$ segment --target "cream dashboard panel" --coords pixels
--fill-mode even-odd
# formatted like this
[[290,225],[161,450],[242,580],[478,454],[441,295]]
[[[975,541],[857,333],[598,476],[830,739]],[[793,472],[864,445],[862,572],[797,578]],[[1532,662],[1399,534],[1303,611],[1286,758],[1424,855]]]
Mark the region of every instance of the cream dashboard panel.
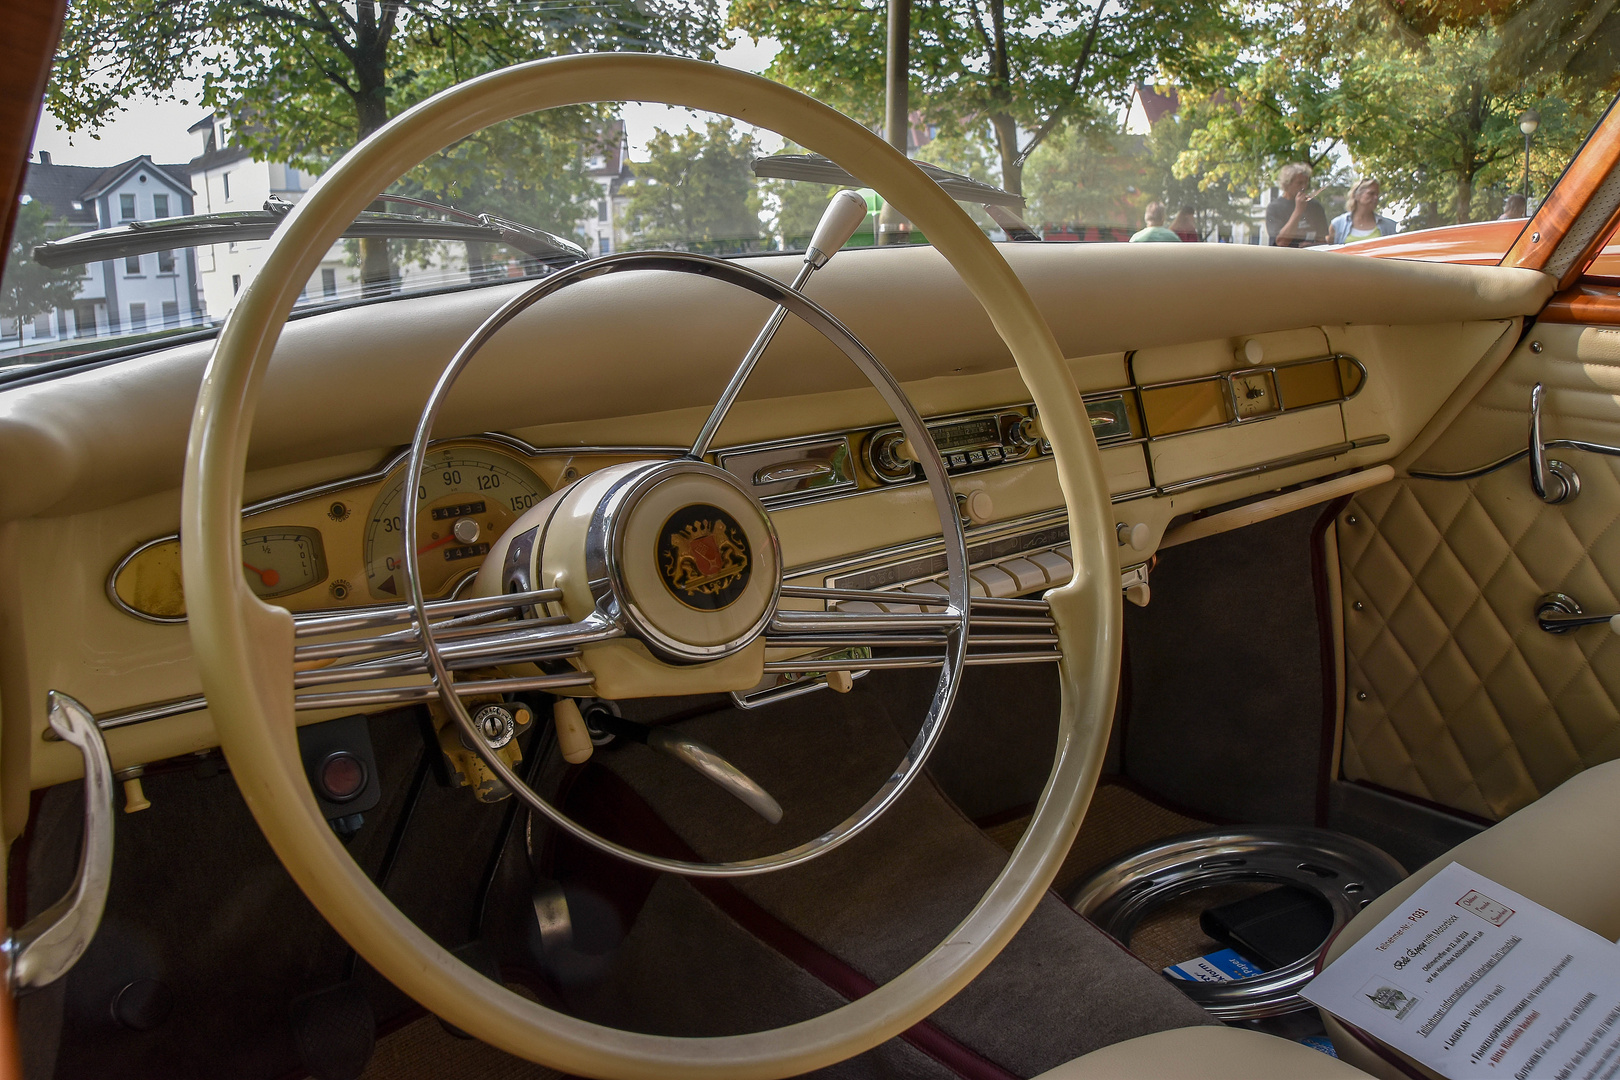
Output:
[[[1258,337],[1270,363],[1310,360],[1334,349],[1353,350],[1367,381],[1348,401],[1153,442],[1137,439],[1102,450],[1119,525],[1147,524],[1150,541],[1144,550],[1122,549],[1122,564],[1145,562],[1172,521],[1212,506],[1388,460],[1421,428],[1420,408],[1436,408],[1493,343],[1512,333],[1516,322],[1498,321],[1437,327],[1311,328]],[[30,718],[29,779],[36,788],[78,775],[77,752],[42,740],[45,692],[54,688],[76,695],[99,715],[198,693],[186,625],[139,620],[110,603],[104,587],[108,570],[137,545],[172,532],[178,519],[179,493],[171,491],[76,515],[25,520],[7,528],[15,588],[27,637],[6,651],[6,711]],[[925,487],[914,484],[865,488],[774,510],[788,568],[803,568],[898,547],[938,533]],[[353,505],[342,521],[332,515],[333,489],[245,520],[244,527],[320,528],[327,550],[329,577],[308,592],[309,607],[333,606],[329,583],[340,574],[363,576],[364,529],[372,502],[386,485],[376,470],[385,454],[323,459],[248,476],[250,499],[348,477],[341,499]],[[702,411],[686,409],[648,416],[518,429],[513,434],[532,446],[576,446],[519,457],[548,488],[624,456],[591,455],[578,445],[677,445],[694,430]],[[795,398],[739,402],[723,434],[731,442],[800,436],[890,421],[873,393],[838,391]],[[1225,338],[1152,352],[1110,354],[1071,361],[1077,384],[1088,400],[1115,395],[1148,372],[1222,385],[1248,338]],[[989,494],[994,528],[1014,527],[1023,519],[1050,520],[1063,501],[1049,457],[954,476],[956,490]],[[906,387],[925,416],[1010,407],[1029,400],[1015,372],[1005,370],[929,378]],[[109,731],[114,764],[122,768],[216,745],[205,710]],[[1186,466],[1156,477],[1153,464],[1162,449],[1209,443],[1196,453],[1171,450]],[[1210,475],[1210,461],[1237,467],[1231,476]],[[1306,460],[1290,461],[1308,443],[1321,453]],[[1243,473],[1244,466],[1270,462],[1264,470]]]

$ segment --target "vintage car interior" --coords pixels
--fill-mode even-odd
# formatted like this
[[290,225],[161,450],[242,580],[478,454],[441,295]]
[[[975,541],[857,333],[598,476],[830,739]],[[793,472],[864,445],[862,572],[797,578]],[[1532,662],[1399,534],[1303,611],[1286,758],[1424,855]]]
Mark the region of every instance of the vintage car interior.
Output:
[[[9,848],[6,1076],[47,1077],[1395,1077],[1433,1074],[1300,1002],[1298,986],[1453,857],[1613,940],[1620,921],[1620,639],[1620,296],[1581,277],[1620,217],[1620,119],[1607,116],[1499,266],[1391,258],[1238,245],[992,243],[944,191],[868,130],[783,86],[695,60],[599,53],[526,64],[467,82],[400,116],[329,171],[289,215],[217,338],[0,380],[0,801]],[[535,109],[603,98],[657,101],[745,117],[837,162],[905,212],[929,246],[838,250],[854,226],[835,198],[808,252],[733,259],[650,251],[604,256],[545,276],[285,318],[317,258],[376,195],[427,153],[484,125]],[[1212,947],[1198,913],[1281,885],[1310,900],[1326,922],[1309,950],[1216,994],[1159,972]]]

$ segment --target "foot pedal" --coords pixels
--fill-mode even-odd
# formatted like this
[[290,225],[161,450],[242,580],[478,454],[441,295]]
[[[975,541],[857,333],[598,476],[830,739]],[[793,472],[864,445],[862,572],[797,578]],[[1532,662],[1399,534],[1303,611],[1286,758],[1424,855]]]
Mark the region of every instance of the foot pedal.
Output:
[[289,1006],[289,1017],[301,1064],[315,1080],[358,1080],[372,1057],[376,1036],[376,1019],[369,998],[359,983],[351,981],[295,998]]
[[[483,939],[474,939],[451,951],[452,955],[498,985],[502,984],[500,969],[493,952]],[[448,1034],[461,1039],[471,1039],[475,1037],[439,1017],[439,1022]]]

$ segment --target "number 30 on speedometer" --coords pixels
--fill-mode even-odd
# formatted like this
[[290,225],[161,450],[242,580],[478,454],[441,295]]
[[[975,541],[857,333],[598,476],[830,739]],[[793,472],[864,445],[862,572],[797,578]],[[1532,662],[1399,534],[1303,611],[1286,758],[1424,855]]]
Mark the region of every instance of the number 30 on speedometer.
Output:
[[528,468],[504,454],[483,446],[453,446],[432,450],[426,458],[422,480],[407,511],[403,488],[406,473],[402,467],[385,485],[372,506],[366,529],[364,554],[369,592],[376,600],[397,600],[407,595],[403,551],[405,513],[414,512],[424,595],[431,597],[443,596],[467,575],[479,568],[491,545],[520,514],[549,494],[549,490]]

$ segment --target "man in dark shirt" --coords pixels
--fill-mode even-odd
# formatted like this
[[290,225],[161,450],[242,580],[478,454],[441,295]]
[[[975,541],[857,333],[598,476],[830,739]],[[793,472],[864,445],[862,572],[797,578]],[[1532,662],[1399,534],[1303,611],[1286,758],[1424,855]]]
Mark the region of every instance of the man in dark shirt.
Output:
[[1267,205],[1266,214],[1268,240],[1273,246],[1308,247],[1326,243],[1329,235],[1328,222],[1325,212],[1313,193],[1307,194],[1313,174],[1310,166],[1300,161],[1282,167],[1277,176],[1280,194]]

